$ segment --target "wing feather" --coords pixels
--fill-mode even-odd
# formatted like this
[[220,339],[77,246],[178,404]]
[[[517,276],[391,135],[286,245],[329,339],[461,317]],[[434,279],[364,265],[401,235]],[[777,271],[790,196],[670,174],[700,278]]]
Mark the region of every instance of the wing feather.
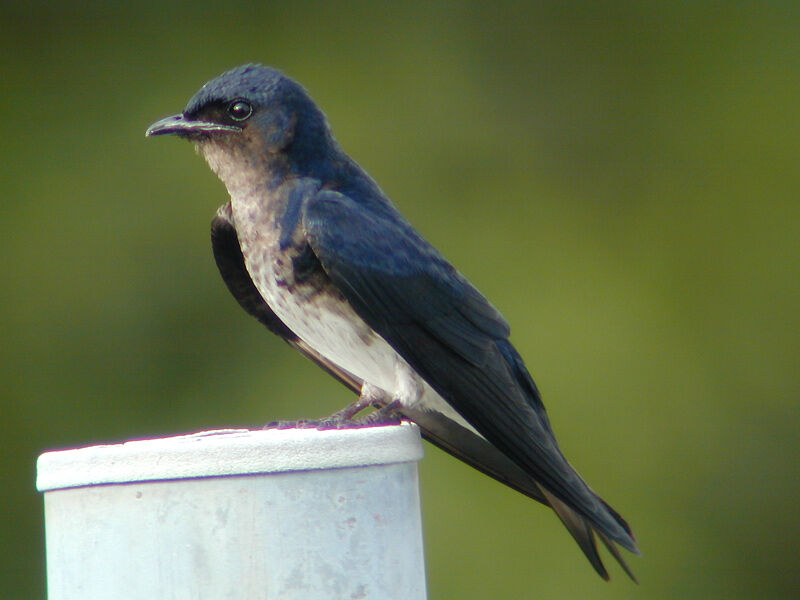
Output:
[[326,272],[363,320],[387,341],[456,410],[490,442],[563,503],[587,518],[602,534],[636,553],[636,546],[628,527],[593,493],[564,458],[553,435],[543,407],[531,379],[508,340],[509,326],[497,310],[398,214],[362,210],[353,199],[333,191],[322,191],[307,202],[301,219],[309,244]]
[[[538,485],[536,481],[518,465],[486,440],[437,412],[418,409],[406,409],[403,414],[419,426],[425,439],[480,471],[537,501],[553,508],[599,575],[607,580],[608,574],[597,551],[592,525],[588,520]],[[294,335],[268,306],[256,289],[246,269],[237,234],[232,221],[230,203],[220,207],[212,224],[212,245],[216,262],[223,279],[233,296],[247,312],[354,392],[358,393],[362,382],[353,375],[318,353]],[[484,307],[479,301],[473,305],[475,312],[471,315],[479,323],[472,323],[477,327],[503,333],[504,327],[486,323],[494,320],[493,309]],[[598,531],[601,539],[626,572],[635,580],[633,574],[611,541]],[[520,380],[534,398],[539,399],[534,382],[523,368],[525,375]],[[506,360],[511,364],[522,363],[512,348],[505,348]],[[468,339],[455,345],[468,344]],[[481,352],[483,348],[479,347],[474,351]]]

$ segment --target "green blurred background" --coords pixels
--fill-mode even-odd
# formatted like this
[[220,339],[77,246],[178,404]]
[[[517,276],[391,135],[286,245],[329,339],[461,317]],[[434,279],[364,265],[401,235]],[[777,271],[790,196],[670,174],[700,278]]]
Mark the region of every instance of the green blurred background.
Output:
[[644,555],[631,561],[643,584],[631,585],[613,564],[611,585],[599,580],[552,513],[429,447],[421,471],[430,598],[800,598],[800,384],[800,5],[796,2],[636,2],[530,3],[411,2],[399,8],[393,3],[195,2],[3,4],[0,13],[0,166],[4,199],[0,218],[2,463],[0,598],[42,598],[45,592],[42,501],[34,486],[36,457],[43,450],[328,414],[351,400],[347,391],[265,331],[238,308],[214,270],[208,226],[226,191],[188,144],[172,139],[144,139],[146,125],[180,109],[201,84],[231,66],[254,60],[278,67],[304,84],[327,113],[342,146],[366,168],[407,216],[502,310],[513,326],[513,337],[541,389],[564,450],[588,481],[634,525]]

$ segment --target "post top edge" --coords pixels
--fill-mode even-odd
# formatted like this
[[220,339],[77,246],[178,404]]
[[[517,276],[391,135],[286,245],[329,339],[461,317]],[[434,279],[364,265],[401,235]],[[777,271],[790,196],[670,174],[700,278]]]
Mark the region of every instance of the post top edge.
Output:
[[401,424],[339,429],[292,428],[288,429],[220,429],[162,438],[133,440],[120,443],[44,452],[37,462],[37,489],[43,492],[68,488],[107,484],[253,474],[351,467],[419,461],[423,454],[419,430],[415,425],[405,422]]

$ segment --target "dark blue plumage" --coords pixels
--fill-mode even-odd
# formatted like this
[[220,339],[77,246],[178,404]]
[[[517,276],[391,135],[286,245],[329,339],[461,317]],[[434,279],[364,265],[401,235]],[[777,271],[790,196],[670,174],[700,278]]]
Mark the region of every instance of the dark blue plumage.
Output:
[[362,402],[388,406],[420,425],[426,438],[480,470],[555,509],[596,570],[605,578],[609,577],[596,550],[595,533],[630,574],[614,544],[638,552],[629,525],[585,484],[561,453],[534,382],[509,339],[510,328],[500,313],[401,216],[370,177],[339,148],[321,111],[301,86],[272,68],[248,65],[231,70],[208,83],[191,99],[183,113],[154,123],[147,135],[174,134],[193,140],[230,192],[231,201],[220,209],[212,226],[214,253],[224,281],[245,310],[361,395]]

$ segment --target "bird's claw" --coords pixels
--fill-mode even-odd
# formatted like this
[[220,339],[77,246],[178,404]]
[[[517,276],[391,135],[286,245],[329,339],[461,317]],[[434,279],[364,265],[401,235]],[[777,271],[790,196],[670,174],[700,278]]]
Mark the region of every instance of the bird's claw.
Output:
[[342,429],[369,427],[387,425],[396,425],[401,423],[402,418],[397,412],[399,402],[393,402],[359,418],[353,418],[353,415],[361,411],[364,407],[360,408],[354,412],[349,411],[359,403],[355,402],[343,410],[321,419],[302,419],[294,421],[282,420],[271,422],[265,425],[262,429],[315,429],[319,430]]

